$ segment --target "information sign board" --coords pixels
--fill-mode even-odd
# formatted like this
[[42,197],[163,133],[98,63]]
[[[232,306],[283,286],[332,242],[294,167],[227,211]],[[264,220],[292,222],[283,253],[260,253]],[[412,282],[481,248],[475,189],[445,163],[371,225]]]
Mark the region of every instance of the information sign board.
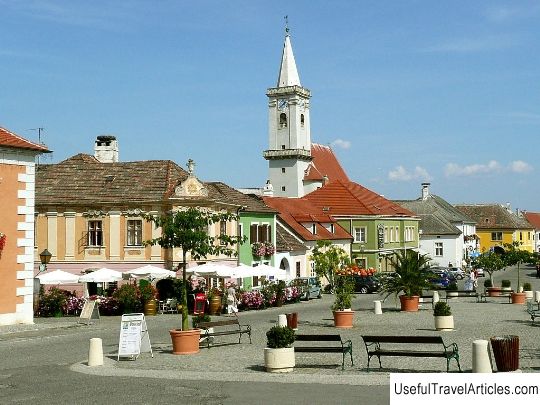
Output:
[[89,325],[90,321],[93,319],[100,319],[99,310],[97,303],[95,300],[87,300],[84,304],[79,318],[79,322],[84,321]]
[[118,360],[122,357],[130,357],[135,360],[141,352],[150,352],[153,357],[149,335],[145,319],[144,314],[140,313],[136,313],[132,314],[126,314],[122,315],[118,348]]

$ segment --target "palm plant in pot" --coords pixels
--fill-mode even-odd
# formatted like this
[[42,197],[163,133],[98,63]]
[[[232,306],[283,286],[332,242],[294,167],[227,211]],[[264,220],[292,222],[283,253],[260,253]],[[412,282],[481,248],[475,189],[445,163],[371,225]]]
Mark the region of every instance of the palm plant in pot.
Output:
[[399,295],[402,311],[413,312],[418,311],[419,296],[422,290],[430,287],[429,278],[430,276],[428,271],[430,258],[426,255],[422,255],[410,250],[397,252],[390,260],[394,269],[393,273],[386,274],[381,276],[381,292],[386,293],[385,299],[392,295],[398,296],[398,294],[403,293]]
[[440,301],[435,304],[434,310],[435,330],[450,330],[454,329],[454,323],[453,316],[451,311],[451,307],[443,301]]
[[200,329],[189,329],[189,322],[187,298],[187,277],[186,273],[187,255],[190,254],[193,260],[203,259],[210,255],[216,255],[237,256],[236,245],[243,243],[245,239],[241,236],[230,236],[225,233],[220,233],[216,236],[207,235],[209,227],[216,223],[238,221],[238,215],[227,212],[216,212],[204,208],[190,207],[167,213],[161,216],[147,215],[146,219],[154,223],[155,227],[162,227],[162,236],[145,242],[145,245],[154,245],[158,244],[165,249],[181,248],[182,254],[182,328],[169,330],[173,344],[173,354],[184,354],[197,353],[199,349]]
[[294,330],[286,326],[274,326],[266,332],[267,342],[267,346],[264,350],[264,358],[266,371],[271,372],[288,372],[292,371],[295,365],[295,358],[293,344],[295,339]]
[[335,299],[332,308],[334,319],[334,326],[340,328],[352,328],[353,324],[354,311],[351,310],[351,306],[354,290],[354,281],[352,277],[341,273],[338,271],[334,277],[334,291]]

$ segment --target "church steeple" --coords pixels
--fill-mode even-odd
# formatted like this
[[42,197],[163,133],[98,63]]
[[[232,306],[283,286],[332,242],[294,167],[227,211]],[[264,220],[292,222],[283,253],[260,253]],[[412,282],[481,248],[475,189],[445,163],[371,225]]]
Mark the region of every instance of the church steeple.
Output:
[[290,39],[290,35],[288,33],[288,29],[286,34],[284,43],[280,70],[277,85],[276,87],[301,86],[299,75],[297,69]]
[[301,85],[291,44],[288,25],[286,29],[277,87],[267,89],[269,113],[269,148],[263,152],[263,156],[269,163],[269,180],[273,188],[275,196],[286,197],[302,197],[305,193],[304,177],[311,160],[310,115],[310,91]]

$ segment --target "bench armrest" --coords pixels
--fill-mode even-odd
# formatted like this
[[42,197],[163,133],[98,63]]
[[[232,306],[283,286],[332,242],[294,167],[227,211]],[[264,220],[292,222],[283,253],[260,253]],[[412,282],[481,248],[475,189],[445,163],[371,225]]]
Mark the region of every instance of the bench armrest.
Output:
[[452,348],[451,353],[455,354],[458,353],[458,345],[456,343],[452,343],[448,345],[443,344],[445,352],[446,352],[450,351],[447,349]]

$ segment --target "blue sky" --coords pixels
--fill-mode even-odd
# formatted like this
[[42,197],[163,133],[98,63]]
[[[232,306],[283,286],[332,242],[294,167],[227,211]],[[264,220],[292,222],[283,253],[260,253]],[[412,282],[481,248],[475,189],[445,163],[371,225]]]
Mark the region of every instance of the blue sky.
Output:
[[351,179],[391,199],[408,199],[420,196],[420,182],[431,181],[431,191],[452,203],[511,203],[512,207],[540,212],[539,170],[540,102],[540,3],[536,1],[278,1],[22,1],[0,0],[0,125],[30,139],[37,139],[36,127],[44,127],[43,140],[54,152],[47,162],[58,162],[79,152],[92,153],[96,135],[113,133],[119,140],[121,160],[170,159],[183,166],[190,157],[196,161],[196,174],[203,180],[222,181],[234,187],[262,186],[267,178],[267,163],[261,156],[268,145],[266,88],[275,86],[283,42],[285,14],[289,16],[292,43],[302,85],[311,90],[311,133],[313,142],[331,145]]

